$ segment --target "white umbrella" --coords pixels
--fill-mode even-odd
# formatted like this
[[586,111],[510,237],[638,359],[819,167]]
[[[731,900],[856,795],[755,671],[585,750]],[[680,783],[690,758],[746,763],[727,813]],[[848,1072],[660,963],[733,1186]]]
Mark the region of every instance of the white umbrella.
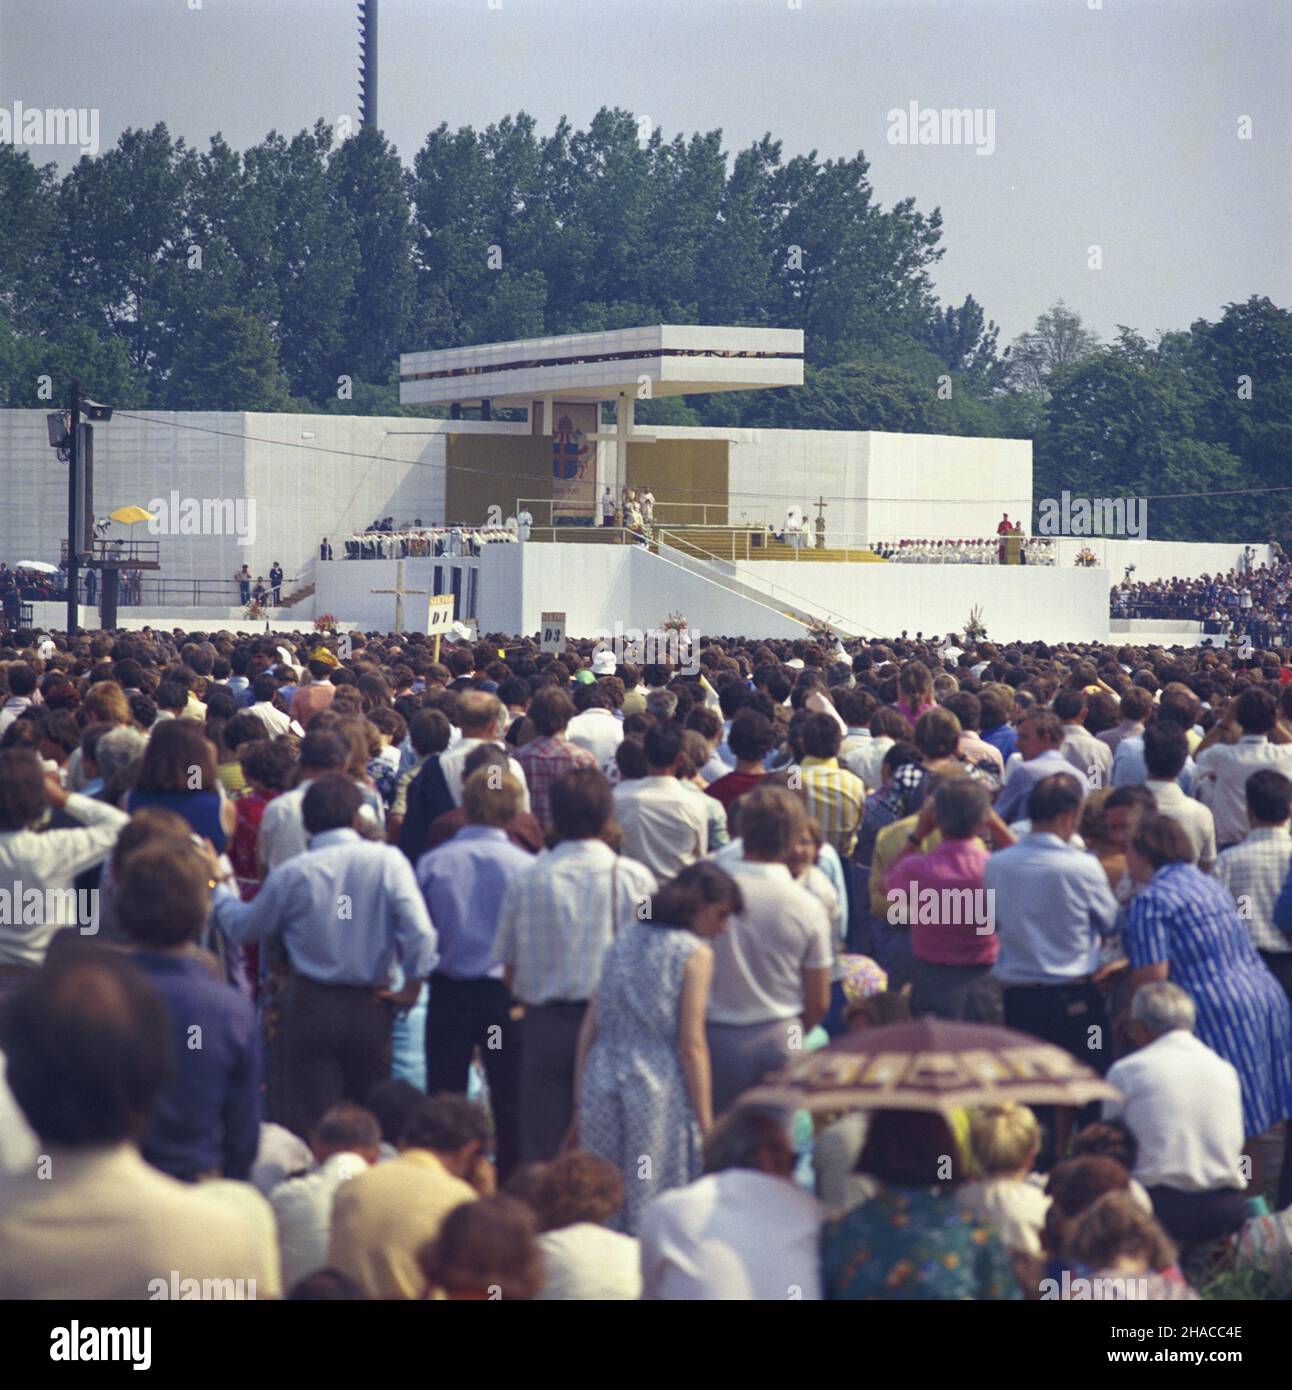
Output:
[[58,566],[46,562],[27,560],[16,563],[14,569],[26,570],[50,574],[57,574],[61,572]]

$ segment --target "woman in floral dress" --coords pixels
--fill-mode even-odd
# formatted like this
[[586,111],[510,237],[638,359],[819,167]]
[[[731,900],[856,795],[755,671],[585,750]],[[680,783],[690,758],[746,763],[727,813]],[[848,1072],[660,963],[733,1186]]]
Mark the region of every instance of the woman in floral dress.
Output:
[[636,1234],[645,1204],[660,1192],[696,1180],[701,1174],[701,1146],[713,1120],[710,1064],[704,1023],[714,959],[707,941],[725,931],[729,914],[741,910],[740,890],[728,875],[711,863],[701,862],[685,869],[651,898],[648,918],[624,923],[605,955],[599,989],[586,1014],[580,1040],[575,1082],[579,1105],[568,1142],[616,1163],[625,1177],[626,1199],[616,1224],[628,1234]]

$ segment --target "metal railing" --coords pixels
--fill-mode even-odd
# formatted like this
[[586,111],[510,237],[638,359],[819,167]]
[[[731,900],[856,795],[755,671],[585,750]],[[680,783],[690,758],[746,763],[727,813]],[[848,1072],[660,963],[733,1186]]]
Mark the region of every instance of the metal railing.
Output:
[[[327,539],[332,559],[356,560],[420,558],[470,558],[478,556],[484,545],[495,543],[511,543],[519,538],[509,528],[502,526],[455,527],[435,526],[406,531],[358,533]],[[462,554],[453,554],[454,546],[461,546]]]
[[688,540],[684,542],[685,549],[677,547],[674,533],[662,531],[658,539],[660,557],[712,580],[732,591],[779,610],[803,623],[824,622],[848,635],[854,635],[855,622],[840,612],[761,576],[742,578],[718,567],[723,561],[721,556],[694,552],[700,549]]
[[844,532],[827,530],[812,537],[790,537],[753,527],[668,527],[659,533],[674,536],[672,543],[684,548],[691,546],[715,558],[733,562],[756,562],[762,560],[810,560],[823,558],[822,551],[833,561],[876,561],[881,559],[870,542]]
[[543,542],[609,544],[617,545],[634,544],[655,549],[654,533],[633,531],[622,527],[537,526],[532,528],[528,540]]
[[841,628],[844,620],[837,614],[832,617],[825,617],[826,609],[813,612],[817,605],[781,589],[782,597],[775,594],[780,585],[747,583],[680,550],[674,550],[663,544],[656,552],[656,558],[718,586],[728,592],[804,625],[828,621],[835,627],[833,617],[837,617]]

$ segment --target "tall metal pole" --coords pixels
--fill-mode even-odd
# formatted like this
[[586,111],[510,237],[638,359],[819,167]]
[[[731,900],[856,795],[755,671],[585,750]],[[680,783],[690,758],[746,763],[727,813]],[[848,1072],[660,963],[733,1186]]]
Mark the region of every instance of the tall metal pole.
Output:
[[77,548],[79,541],[77,534],[79,510],[80,458],[80,381],[72,381],[69,396],[70,424],[70,454],[68,476],[67,560],[67,631],[69,638],[75,636],[78,630],[79,606],[79,578]]
[[360,86],[361,122],[364,127],[378,127],[378,0],[360,0]]

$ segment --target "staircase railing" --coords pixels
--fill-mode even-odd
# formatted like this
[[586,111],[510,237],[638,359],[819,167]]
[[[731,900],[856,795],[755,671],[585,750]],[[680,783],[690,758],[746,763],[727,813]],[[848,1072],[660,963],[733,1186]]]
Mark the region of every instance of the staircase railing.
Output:
[[[705,552],[688,539],[680,539],[674,532],[663,530],[657,534],[658,553],[661,558],[693,573],[698,574],[741,596],[775,609],[805,624],[825,622],[845,635],[859,635],[853,629],[857,626],[843,614],[776,583],[758,578],[738,578],[717,566],[725,562],[719,557]],[[698,550],[704,558],[697,558],[693,552]]]

